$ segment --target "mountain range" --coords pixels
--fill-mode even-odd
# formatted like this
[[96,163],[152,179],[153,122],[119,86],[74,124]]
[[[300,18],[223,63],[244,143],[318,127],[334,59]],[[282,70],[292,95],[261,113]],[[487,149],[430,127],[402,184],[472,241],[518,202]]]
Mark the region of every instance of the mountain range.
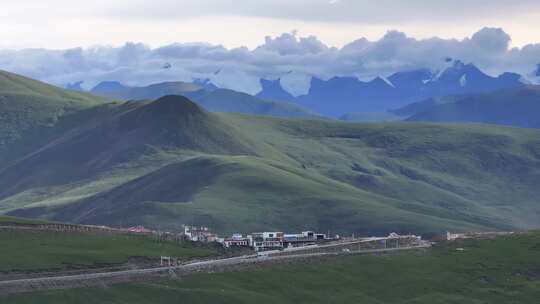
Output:
[[90,92],[97,95],[122,100],[151,100],[170,95],[181,95],[189,97],[209,111],[226,112],[233,112],[250,114],[283,117],[293,117],[297,118],[302,117],[310,118],[317,117],[318,115],[295,104],[279,101],[268,101],[248,94],[226,89],[218,88],[206,79],[196,79],[193,83],[183,82],[167,82],[154,84],[142,87],[134,87],[126,86],[118,82],[110,81],[102,82],[92,89]]
[[16,118],[5,122],[0,135],[19,134],[3,144],[0,156],[0,213],[78,223],[101,224],[126,227],[142,224],[155,229],[180,229],[182,224],[207,225],[223,233],[268,230],[290,231],[310,229],[338,233],[382,234],[390,232],[440,233],[447,230],[456,231],[540,228],[540,191],[537,184],[540,179],[540,130],[489,125],[401,122],[365,124],[316,119],[296,119],[210,112],[183,96],[169,95],[154,100],[121,102],[56,88],[28,79],[5,73],[12,81],[0,81],[0,92],[19,92],[4,98],[0,114],[25,117],[26,123],[21,125]]
[[453,122],[455,123],[462,122],[469,122],[495,124],[529,128],[540,128],[540,86],[524,86],[519,88],[505,89],[487,93],[462,95],[433,98],[423,101],[411,104],[403,108],[392,111],[395,115],[408,116],[407,121]]
[[350,113],[373,112],[383,112],[402,107],[408,104],[429,98],[460,94],[487,92],[507,88],[520,87],[524,85],[520,74],[504,73],[496,77],[488,76],[472,64],[466,64],[457,60],[448,67],[437,73],[424,69],[411,71],[397,72],[386,78],[379,77],[367,82],[361,81],[354,77],[335,77],[325,80],[313,77],[307,94],[294,97],[283,89],[279,80],[261,80],[262,91],[255,96],[271,100],[285,100],[296,103],[306,108],[323,115],[333,117],[339,117]]
[[[378,77],[366,82],[353,77],[333,77],[327,80],[312,76],[307,94],[295,96],[282,87],[281,79],[260,79],[261,91],[254,96],[227,89],[220,89],[208,79],[195,79],[191,82],[165,82],[142,87],[130,87],[114,81],[104,81],[89,91],[94,94],[122,100],[139,99],[154,99],[171,94],[179,94],[189,97],[211,111],[231,112],[284,117],[308,117],[321,116],[333,118],[356,118],[363,120],[365,113],[371,113],[366,121],[371,121],[376,117],[388,117],[388,112],[419,101],[451,95],[458,95],[490,92],[507,88],[518,88],[525,85],[522,76],[514,73],[504,73],[495,78],[484,73],[474,65],[455,60],[446,68],[438,72],[425,69],[397,72],[387,77]],[[240,104],[228,98],[234,96],[241,96],[241,99],[250,100],[248,104],[257,104],[257,107],[246,107],[246,103]],[[75,90],[80,90],[80,83],[73,83],[66,87]],[[199,100],[203,96],[208,100]],[[219,91],[215,96],[211,93]]]

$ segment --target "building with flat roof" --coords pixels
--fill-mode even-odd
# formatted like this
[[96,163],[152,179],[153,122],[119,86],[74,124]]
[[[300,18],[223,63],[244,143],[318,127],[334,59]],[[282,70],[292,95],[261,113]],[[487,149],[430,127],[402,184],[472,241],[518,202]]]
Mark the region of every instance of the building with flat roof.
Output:
[[253,233],[247,237],[250,239],[251,246],[257,251],[276,250],[283,248],[284,234],[283,232],[261,232],[259,233]]
[[184,228],[184,234],[185,238],[191,241],[208,242],[212,242],[217,241],[218,238],[216,234],[212,233],[208,227],[202,226],[193,226],[185,225]]
[[227,248],[234,247],[250,247],[251,245],[250,239],[247,237],[245,237],[241,234],[234,234],[229,238],[225,238],[223,241],[223,246]]

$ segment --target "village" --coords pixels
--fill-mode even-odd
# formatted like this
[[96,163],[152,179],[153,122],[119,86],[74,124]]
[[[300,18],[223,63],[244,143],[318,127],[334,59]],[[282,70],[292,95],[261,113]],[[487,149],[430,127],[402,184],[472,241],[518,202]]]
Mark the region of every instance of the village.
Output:
[[183,239],[194,242],[205,242],[203,243],[215,242],[220,244],[225,248],[231,248],[238,247],[249,248],[258,253],[263,255],[272,253],[297,252],[301,250],[311,250],[319,248],[341,247],[348,244],[355,244],[359,243],[372,244],[377,244],[371,248],[387,248],[391,246],[399,247],[399,244],[407,246],[413,243],[424,243],[421,236],[411,235],[400,235],[396,233],[392,233],[384,237],[356,237],[354,234],[346,237],[338,235],[329,236],[329,234],[319,233],[312,231],[303,231],[299,233],[287,233],[278,231],[264,232],[256,232],[245,234],[236,233],[226,237],[221,237],[211,231],[208,227],[202,226],[195,226],[185,225],[182,235]]
[[223,238],[214,233],[212,233],[208,227],[184,226],[184,236],[186,240],[197,242],[216,242],[222,244],[225,248],[238,247],[249,247],[256,251],[280,250],[282,249],[309,246],[339,240],[340,236],[329,237],[325,234],[310,231],[306,231],[296,234],[289,234],[282,232],[256,232],[245,235],[238,233],[233,234],[232,236]]

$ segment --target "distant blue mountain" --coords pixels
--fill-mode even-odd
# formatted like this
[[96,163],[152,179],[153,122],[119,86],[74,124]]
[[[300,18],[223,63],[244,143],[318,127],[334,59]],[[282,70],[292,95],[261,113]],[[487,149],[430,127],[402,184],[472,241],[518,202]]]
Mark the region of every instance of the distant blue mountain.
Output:
[[314,77],[311,82],[311,86],[307,95],[299,96],[297,99],[300,104],[309,109],[327,116],[337,117],[346,113],[357,112],[375,112],[388,107],[387,105],[398,98],[398,92],[393,86],[389,84],[381,78],[377,78],[369,82],[363,82],[353,77],[334,77],[326,81]]
[[81,85],[82,85],[83,81],[77,81],[79,82],[70,83],[66,84],[65,87],[66,89],[76,91],[84,91],[84,90]]
[[350,113],[375,112],[383,112],[402,107],[408,104],[430,98],[451,95],[488,92],[508,88],[520,87],[524,85],[520,80],[522,76],[512,73],[504,73],[497,77],[492,77],[484,73],[472,64],[465,64],[460,61],[453,61],[451,66],[436,74],[426,69],[415,70],[395,73],[387,78],[378,77],[368,82],[361,81],[354,77],[334,77],[328,80],[312,77],[310,91],[305,95],[294,97],[283,89],[278,81],[261,80],[262,90],[257,96],[262,96],[266,99],[275,100],[285,100],[297,103],[311,110],[326,116],[337,117]]
[[166,82],[154,84],[143,87],[129,87],[115,81],[105,81],[100,83],[89,92],[98,95],[112,98],[125,100],[134,99],[156,99],[168,95],[184,95],[204,89],[202,87],[196,84],[183,82]]
[[540,86],[524,86],[522,87],[498,90],[498,91],[487,93],[468,94],[434,98],[412,104],[392,112],[395,114],[404,115],[409,115],[407,121],[452,122],[460,123],[467,122],[497,124],[530,128],[540,128]]
[[523,83],[520,81],[521,75],[512,73],[504,73],[497,77],[492,77],[485,74],[472,64],[464,64],[460,61],[456,61],[453,66],[448,68],[431,81],[427,82],[425,87],[426,95],[423,96],[424,98],[429,97],[457,94],[476,93],[493,91],[495,90],[523,86]]
[[535,76],[540,77],[540,64],[538,64],[536,69]]
[[291,94],[284,89],[281,85],[281,79],[274,80],[270,80],[262,79],[260,81],[262,88],[261,92],[255,96],[262,99],[280,101],[295,102],[296,98]]
[[90,92],[97,95],[118,99],[130,99],[127,97],[131,88],[123,85],[119,82],[115,81],[103,81],[93,88],[92,88]]
[[218,87],[212,83],[210,79],[206,78],[195,78],[192,83],[201,87],[208,91],[213,91],[217,89],[218,89]]
[[296,118],[321,118],[320,116],[296,104],[279,101],[270,101],[247,94],[227,89],[218,88],[207,79],[195,79],[193,83],[179,82],[166,82],[153,84],[142,87],[132,87],[123,85],[118,82],[109,81],[103,82],[94,87],[90,92],[94,94],[120,100],[153,100],[168,95],[182,95],[191,99],[198,104],[210,111],[217,112],[234,112],[270,116]]

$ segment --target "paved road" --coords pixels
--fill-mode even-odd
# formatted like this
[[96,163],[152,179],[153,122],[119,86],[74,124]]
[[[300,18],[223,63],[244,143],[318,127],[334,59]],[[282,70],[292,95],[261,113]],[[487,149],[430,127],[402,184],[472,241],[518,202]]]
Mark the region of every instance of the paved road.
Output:
[[257,255],[248,255],[223,259],[194,262],[178,266],[172,266],[118,271],[60,276],[43,277],[35,278],[0,281],[0,293],[6,293],[26,291],[46,289],[69,288],[85,286],[93,286],[108,283],[112,283],[127,282],[154,275],[173,273],[187,274],[210,269],[219,269],[219,267],[268,262],[267,261],[305,258],[321,256],[341,255],[348,254],[364,254],[419,249],[428,247],[431,245],[420,245],[422,246],[378,249],[344,252],[330,252],[295,254],[275,256]]

